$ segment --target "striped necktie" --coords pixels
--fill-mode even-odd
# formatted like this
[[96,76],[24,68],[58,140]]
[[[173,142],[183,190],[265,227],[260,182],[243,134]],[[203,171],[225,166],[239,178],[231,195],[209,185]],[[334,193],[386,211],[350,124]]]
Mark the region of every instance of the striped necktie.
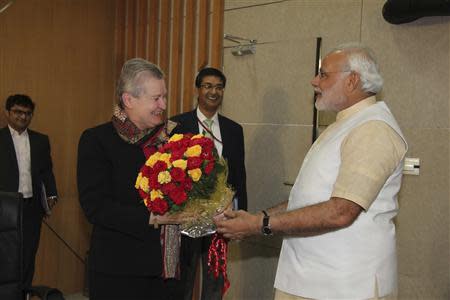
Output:
[[210,119],[205,119],[203,122],[206,126],[208,130],[203,130],[203,134],[204,136],[209,138],[212,139],[213,137],[211,133],[212,133],[212,125],[214,121]]

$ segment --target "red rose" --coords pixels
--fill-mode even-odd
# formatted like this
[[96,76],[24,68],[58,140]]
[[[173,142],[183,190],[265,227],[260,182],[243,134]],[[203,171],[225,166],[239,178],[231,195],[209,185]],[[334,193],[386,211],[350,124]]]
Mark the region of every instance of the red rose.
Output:
[[183,188],[181,187],[179,187],[169,193],[169,196],[176,205],[180,205],[186,201],[187,199],[187,195]]
[[192,179],[190,177],[186,177],[184,182],[182,184],[183,189],[186,191],[190,191],[192,188]]
[[204,171],[205,171],[206,174],[210,174],[214,168],[215,164],[216,163],[212,160],[210,161],[209,161],[205,167]]
[[201,138],[197,138],[195,139],[189,140],[189,147],[191,147],[195,145],[199,145],[201,144],[200,141]]
[[214,141],[208,138],[206,138],[207,142],[206,140],[205,142],[202,146],[204,152],[212,152],[215,146]]
[[157,198],[155,199],[149,203],[150,209],[153,213],[160,215],[164,215],[168,210],[169,207],[167,202],[164,200],[160,198]]
[[177,146],[177,143],[179,142],[172,142],[164,144],[163,148],[161,150],[162,153],[165,153],[173,151]]
[[180,152],[184,153],[186,151],[187,147],[186,141],[185,143],[183,140],[184,139],[171,143],[172,144],[169,152],[174,153],[174,152],[176,153]]
[[160,189],[163,193],[163,194],[167,195],[171,193],[171,192],[177,188],[177,187],[173,182],[169,182],[171,183],[163,184]]
[[190,146],[197,145],[203,146],[201,147],[203,148],[205,146],[212,145],[210,146],[214,145],[212,140],[210,138],[202,137],[201,138],[197,138],[190,141]]
[[154,164],[153,169],[155,173],[158,173],[167,169],[167,164],[165,162],[161,161],[158,161]]
[[150,177],[148,177],[149,179],[149,187],[152,189],[160,189],[158,188],[162,185],[158,182],[158,174],[160,173],[152,173]]
[[148,177],[150,177],[152,173],[152,169],[148,166],[144,165],[141,169],[142,175],[144,177],[150,178]]
[[161,146],[162,147],[158,150],[162,153],[166,153],[171,151],[170,150],[173,148],[173,144],[175,143],[171,142],[169,143],[167,143]]
[[179,141],[181,145],[181,147],[184,147],[182,148],[187,149],[188,146],[189,148],[190,141],[190,137],[187,137],[185,134],[185,137]]
[[213,160],[214,158],[212,151],[202,151],[201,155],[199,156],[204,160]]
[[179,159],[182,159],[185,151],[185,149],[174,149],[176,150],[172,151],[171,155],[171,159],[170,159],[172,162]]
[[200,168],[201,165],[203,161],[204,160],[199,157],[189,157],[187,161],[187,168],[190,170],[198,168]]
[[148,194],[141,189],[139,188],[138,190],[139,194],[142,199],[146,199],[148,196]]
[[175,167],[170,170],[170,174],[173,180],[178,181],[176,182],[181,182],[185,180],[186,175],[182,169],[180,168]]

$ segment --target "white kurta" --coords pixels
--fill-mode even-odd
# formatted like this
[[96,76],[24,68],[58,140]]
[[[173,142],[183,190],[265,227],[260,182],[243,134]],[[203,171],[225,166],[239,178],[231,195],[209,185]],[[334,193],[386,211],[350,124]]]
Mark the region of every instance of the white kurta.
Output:
[[[350,300],[373,298],[375,289],[375,280],[378,284],[379,296],[391,294],[396,290],[397,280],[397,272],[394,218],[398,211],[397,195],[401,182],[403,161],[402,160],[393,173],[387,180],[376,198],[367,211],[363,211],[352,225],[343,229],[328,233],[310,237],[288,237],[284,239],[275,280],[275,288],[290,294],[316,299]],[[322,139],[313,145],[304,160],[289,198],[288,210],[291,210],[326,201],[330,198],[340,165],[340,145],[351,130],[366,122],[374,120],[383,121],[391,127],[405,140],[397,123],[384,102],[379,102],[356,113],[330,129]]]

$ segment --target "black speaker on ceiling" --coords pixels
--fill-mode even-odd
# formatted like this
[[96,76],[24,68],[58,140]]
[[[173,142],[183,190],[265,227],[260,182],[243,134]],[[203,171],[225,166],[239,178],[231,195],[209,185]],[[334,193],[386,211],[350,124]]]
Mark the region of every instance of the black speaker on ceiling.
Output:
[[387,0],[383,7],[382,12],[384,19],[388,22],[392,24],[399,24],[411,22],[416,20],[422,17],[435,16],[446,16],[450,15],[450,0]]

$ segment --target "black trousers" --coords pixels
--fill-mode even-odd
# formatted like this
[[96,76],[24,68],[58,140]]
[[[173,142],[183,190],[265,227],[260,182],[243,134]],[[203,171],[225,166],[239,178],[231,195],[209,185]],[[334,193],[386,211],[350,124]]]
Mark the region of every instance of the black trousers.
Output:
[[208,260],[208,252],[211,242],[211,236],[208,236],[194,239],[183,236],[182,239],[182,269],[182,278],[186,283],[186,290],[183,300],[191,300],[192,298],[193,290],[198,262],[201,258],[202,274],[202,281],[201,300],[222,300],[222,290],[224,279],[221,273],[219,273],[219,277],[215,278],[213,274],[209,273]]
[[184,287],[179,280],[173,279],[169,279],[165,280],[160,277],[148,276],[138,276],[124,275],[106,274],[101,272],[97,272],[91,269],[89,272],[89,299],[92,300],[179,300],[183,299]]
[[41,204],[36,198],[25,198],[23,202],[22,224],[23,242],[23,284],[25,288],[31,287],[35,269],[35,259],[39,244],[42,222],[44,214]]

